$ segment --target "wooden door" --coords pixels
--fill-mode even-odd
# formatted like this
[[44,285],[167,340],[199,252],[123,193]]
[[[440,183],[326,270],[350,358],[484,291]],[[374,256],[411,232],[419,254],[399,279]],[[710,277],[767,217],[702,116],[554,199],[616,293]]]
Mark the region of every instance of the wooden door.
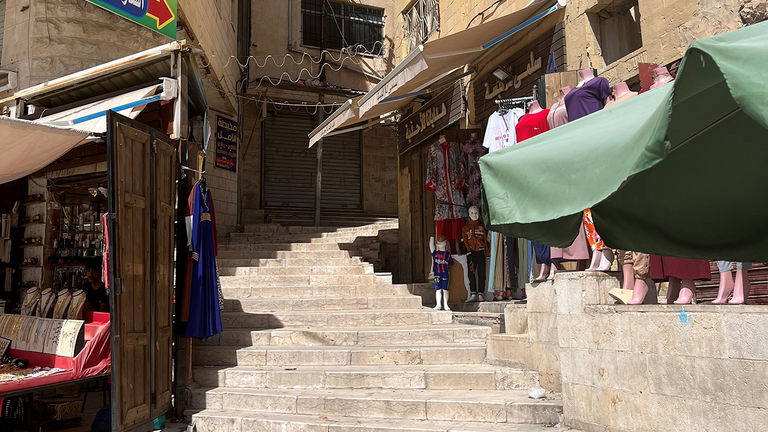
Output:
[[109,274],[112,329],[112,422],[114,431],[146,430],[154,418],[170,407],[171,390],[171,313],[173,246],[172,227],[175,198],[175,155],[172,144],[166,135],[120,115],[110,112],[108,116],[108,151],[110,262]]

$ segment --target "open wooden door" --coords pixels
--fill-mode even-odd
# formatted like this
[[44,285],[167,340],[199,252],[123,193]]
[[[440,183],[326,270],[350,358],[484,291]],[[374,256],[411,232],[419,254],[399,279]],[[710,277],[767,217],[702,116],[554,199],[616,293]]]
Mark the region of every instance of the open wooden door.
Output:
[[112,426],[114,431],[149,430],[152,420],[169,409],[171,402],[172,337],[173,227],[175,196],[175,153],[173,144],[166,135],[118,114],[108,112],[108,157],[110,260],[109,276],[112,329]]

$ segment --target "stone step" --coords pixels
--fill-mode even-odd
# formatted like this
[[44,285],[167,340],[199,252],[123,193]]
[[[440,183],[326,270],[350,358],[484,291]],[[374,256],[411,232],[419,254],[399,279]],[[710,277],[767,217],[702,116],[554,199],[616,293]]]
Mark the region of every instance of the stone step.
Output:
[[296,390],[283,389],[273,390],[250,388],[226,388],[206,389],[193,389],[192,407],[204,409],[221,409],[254,410],[288,414],[419,420],[461,421],[495,423],[513,423],[554,424],[559,422],[563,407],[558,398],[534,400],[529,398],[526,391],[504,390],[466,391],[448,392],[444,390],[353,390],[346,389]]
[[248,299],[225,299],[223,312],[241,312],[254,313],[272,311],[324,310],[330,311],[337,310],[366,309],[421,309],[421,298],[413,296],[392,296],[372,297],[342,296],[334,297],[306,298],[301,296],[295,297]]
[[321,275],[355,275],[374,274],[374,269],[372,265],[360,263],[360,264],[337,266],[293,266],[253,267],[249,266],[243,267],[230,267],[218,266],[220,276],[298,276]]
[[254,287],[277,287],[282,286],[286,287],[291,286],[295,287],[310,286],[345,285],[367,285],[379,283],[391,283],[391,274],[318,274],[296,275],[279,275],[224,276],[220,276],[220,280],[222,288]]
[[533,352],[528,334],[493,334],[488,341],[488,361],[494,364],[512,367],[524,367],[528,363]]
[[288,259],[284,258],[280,259],[275,258],[267,259],[251,259],[247,258],[239,259],[225,259],[217,258],[217,264],[219,268],[246,267],[317,267],[330,266],[334,267],[341,266],[351,266],[365,264],[359,257],[345,257],[347,258],[309,259],[292,258]]
[[393,309],[385,311],[369,310],[347,310],[329,311],[319,310],[297,311],[286,311],[267,313],[221,312],[221,323],[223,328],[233,329],[237,328],[260,329],[291,327],[358,327],[415,325],[447,324],[452,322],[452,316],[450,312],[444,311],[434,311],[430,309]]
[[505,327],[504,318],[504,313],[478,312],[463,312],[453,311],[453,321],[459,323],[471,325],[486,326],[492,328],[494,334],[503,332]]
[[255,251],[241,250],[218,250],[217,259],[309,259],[333,259],[350,258],[354,256],[349,251],[345,250],[309,251],[296,251],[280,250],[276,251],[264,250]]
[[291,329],[287,328],[281,329],[254,330],[248,329],[224,329],[222,333],[214,336],[205,341],[195,341],[195,345],[241,346],[296,346],[300,345],[313,346],[392,346],[437,345],[443,343],[456,343],[485,344],[490,333],[490,329],[486,327],[448,324],[446,325],[375,328],[355,328]]
[[442,364],[478,364],[484,361],[486,354],[486,344],[465,344],[444,344],[437,346],[423,346],[401,347],[373,346],[363,347],[325,346],[307,347],[297,346],[287,347],[258,346],[243,348],[212,346],[196,346],[193,351],[193,364],[200,366],[276,366],[291,367],[319,365],[332,366],[355,365]]
[[344,285],[322,286],[298,286],[244,287],[222,287],[222,291],[225,298],[230,299],[265,298],[270,298],[292,296],[307,298],[329,297],[348,296],[346,297],[387,296],[396,296],[411,295],[407,285],[369,284],[363,285]]
[[332,368],[313,366],[300,367],[287,370],[283,368],[258,368],[242,366],[232,367],[197,367],[193,369],[195,383],[203,387],[288,389],[389,389],[470,390],[527,390],[538,383],[538,373],[489,365],[470,364],[472,365],[413,365],[391,366],[336,366]]
[[294,243],[290,242],[278,243],[264,243],[245,242],[241,243],[223,243],[218,246],[218,251],[280,251],[302,251],[306,252],[317,251],[336,251],[340,250],[339,244],[335,242],[317,243],[300,242]]
[[[489,423],[482,423],[427,420],[408,420],[385,418],[326,416],[291,414],[280,414],[269,412],[208,409],[191,414],[197,432],[243,432],[266,431],[295,432],[489,432]],[[493,432],[553,432],[552,428],[544,425],[497,423],[492,426]],[[554,431],[563,432],[572,429],[562,428]]]

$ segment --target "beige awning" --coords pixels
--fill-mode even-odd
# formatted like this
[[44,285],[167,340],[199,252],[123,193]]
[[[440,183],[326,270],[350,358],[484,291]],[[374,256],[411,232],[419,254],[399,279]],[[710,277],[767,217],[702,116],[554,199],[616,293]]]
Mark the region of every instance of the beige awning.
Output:
[[86,131],[40,124],[24,120],[14,119],[7,117],[0,117],[0,161],[0,184],[12,181],[33,173],[47,166],[73,148],[84,142],[91,132]]
[[93,133],[103,133],[107,131],[106,116],[106,111],[111,110],[132,119],[136,118],[147,105],[163,99],[161,91],[163,86],[158,84],[83,105],[37,119],[35,122],[68,128],[74,128],[82,130],[87,130]]
[[519,31],[565,6],[566,0],[534,0],[525,8],[480,25],[424,44],[412,52],[368,93],[359,98],[350,100],[309,134],[310,146],[329,133],[341,127],[375,117],[372,112],[393,111],[405,105],[426,88],[435,83],[460,72],[465,66],[474,64],[490,49]]

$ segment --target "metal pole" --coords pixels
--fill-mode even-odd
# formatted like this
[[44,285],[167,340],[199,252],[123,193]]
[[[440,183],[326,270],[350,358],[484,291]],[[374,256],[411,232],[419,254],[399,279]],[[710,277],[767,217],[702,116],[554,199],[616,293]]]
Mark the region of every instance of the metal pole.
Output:
[[[314,221],[315,226],[320,226],[322,186],[323,141],[321,138],[316,145],[316,157],[317,161],[316,178],[315,216]],[[323,85],[326,83],[325,67],[326,61],[325,62],[327,28],[326,23],[327,13],[326,0],[321,0],[322,4],[321,25],[321,38],[320,71],[319,78]],[[318,125],[324,121],[325,114],[322,106],[319,106],[318,117]],[[324,101],[324,96],[322,91],[317,99],[321,105]]]

